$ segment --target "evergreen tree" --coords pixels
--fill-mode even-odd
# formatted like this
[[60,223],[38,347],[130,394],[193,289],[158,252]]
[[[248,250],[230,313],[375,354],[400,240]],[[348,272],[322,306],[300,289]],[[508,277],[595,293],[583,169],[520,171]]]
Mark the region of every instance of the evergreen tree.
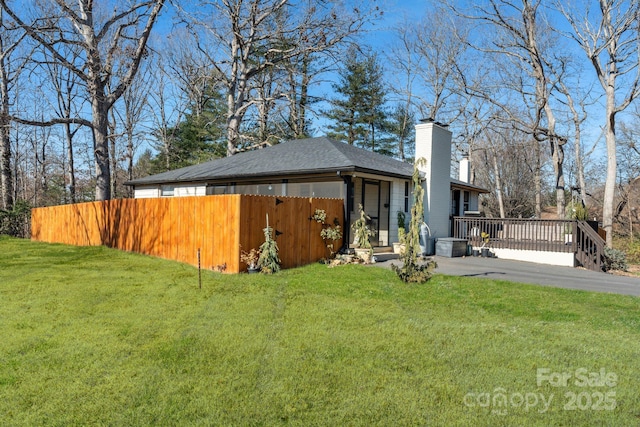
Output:
[[389,141],[393,141],[393,145],[390,147],[398,158],[403,161],[413,162],[413,158],[415,151],[415,130],[414,123],[416,122],[415,115],[406,105],[401,104],[397,104],[391,112],[388,117],[386,128],[387,133],[389,137]]
[[330,129],[329,136],[342,141],[378,152],[389,154],[389,140],[385,138],[386,113],[384,107],[386,92],[383,82],[383,72],[375,54],[359,54],[354,48],[348,52],[345,67],[339,72],[340,82],[332,87],[341,97],[331,101],[332,107],[325,115],[334,123],[328,127]]
[[185,119],[174,128],[168,130],[167,134],[171,135],[167,150],[161,151],[152,161],[152,173],[157,173],[165,171],[174,169],[200,163],[221,157],[226,156],[226,142],[225,105],[222,93],[215,86],[207,89],[206,95],[196,102],[192,102]]

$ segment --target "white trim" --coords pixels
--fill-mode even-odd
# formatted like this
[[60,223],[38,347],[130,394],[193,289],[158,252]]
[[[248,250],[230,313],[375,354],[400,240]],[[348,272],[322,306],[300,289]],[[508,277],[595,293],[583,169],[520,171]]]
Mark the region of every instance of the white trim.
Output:
[[549,252],[526,250],[521,250],[500,248],[492,249],[490,250],[499,258],[521,261],[534,262],[534,263],[551,265],[575,267],[575,257],[574,253],[558,252]]

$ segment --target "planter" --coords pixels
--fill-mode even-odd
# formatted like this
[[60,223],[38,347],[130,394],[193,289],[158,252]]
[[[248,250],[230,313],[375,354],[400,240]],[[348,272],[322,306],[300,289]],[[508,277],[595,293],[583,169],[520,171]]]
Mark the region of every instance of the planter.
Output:
[[356,248],[355,251],[356,256],[361,259],[364,263],[368,264],[371,263],[372,259],[372,253],[371,249],[360,248]]
[[393,250],[394,254],[403,254],[406,248],[406,244],[396,242],[394,243],[393,244]]
[[449,238],[439,238],[435,244],[435,254],[439,256],[450,257],[461,257],[466,255],[467,251],[467,239]]
[[485,258],[490,256],[489,248],[481,248],[481,256]]
[[247,271],[249,274],[253,274],[258,273],[260,272],[260,268],[256,267],[252,268],[248,268]]

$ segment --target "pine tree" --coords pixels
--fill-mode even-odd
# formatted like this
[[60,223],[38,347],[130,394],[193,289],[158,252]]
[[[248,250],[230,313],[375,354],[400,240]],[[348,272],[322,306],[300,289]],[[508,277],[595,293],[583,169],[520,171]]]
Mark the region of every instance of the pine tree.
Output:
[[225,106],[223,96],[217,88],[213,87],[208,89],[206,95],[197,102],[193,102],[185,119],[174,128],[167,131],[171,138],[168,151],[161,151],[152,161],[152,173],[158,173],[167,170],[167,164],[169,170],[196,164],[225,156],[226,152],[225,113]]
[[406,105],[398,104],[390,113],[387,121],[386,130],[389,136],[389,140],[394,142],[391,148],[399,160],[412,162],[414,154],[414,144],[411,143],[415,140],[415,130],[414,123],[416,122],[414,113],[407,108]]
[[339,72],[340,80],[338,84],[334,84],[333,88],[340,97],[331,101],[333,108],[324,114],[334,122],[328,127],[330,129],[329,136],[342,141],[378,152],[389,154],[388,140],[385,136],[386,113],[384,107],[386,95],[386,89],[383,83],[383,71],[375,54],[360,54],[353,49],[348,52],[345,67]]

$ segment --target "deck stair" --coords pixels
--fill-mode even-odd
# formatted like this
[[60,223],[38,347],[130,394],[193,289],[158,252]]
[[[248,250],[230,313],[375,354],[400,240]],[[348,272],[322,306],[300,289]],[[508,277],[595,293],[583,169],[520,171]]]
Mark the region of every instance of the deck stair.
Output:
[[486,244],[495,249],[508,249],[525,251],[546,252],[573,253],[574,257],[573,265],[596,271],[603,271],[605,242],[596,229],[597,223],[590,223],[586,221],[538,219],[500,218],[454,217],[454,228],[453,237],[465,239],[476,248]]

